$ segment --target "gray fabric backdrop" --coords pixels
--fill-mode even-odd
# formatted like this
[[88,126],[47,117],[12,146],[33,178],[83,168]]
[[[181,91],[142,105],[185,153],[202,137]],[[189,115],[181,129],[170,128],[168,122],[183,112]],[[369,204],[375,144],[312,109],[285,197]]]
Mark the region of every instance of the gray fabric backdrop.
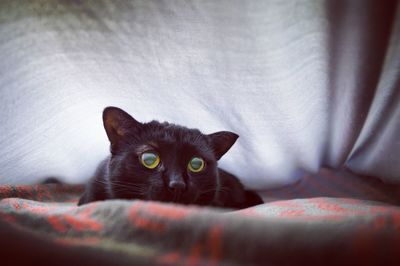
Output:
[[221,161],[221,166],[238,175],[248,187],[260,189],[292,183],[306,171],[315,172],[322,166],[338,167],[344,165],[357,173],[378,176],[389,182],[400,182],[400,9],[397,1],[151,1],[0,1],[0,183],[32,183],[53,174],[71,182],[82,182],[90,177],[96,165],[108,152],[107,138],[102,127],[101,112],[105,106],[114,105],[123,108],[140,121],[164,120],[198,128],[207,133],[222,130],[235,131],[242,137]]

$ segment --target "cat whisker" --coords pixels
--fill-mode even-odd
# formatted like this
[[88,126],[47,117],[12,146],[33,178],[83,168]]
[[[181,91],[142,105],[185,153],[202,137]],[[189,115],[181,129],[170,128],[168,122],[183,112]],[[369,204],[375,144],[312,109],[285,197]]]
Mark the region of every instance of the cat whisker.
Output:
[[228,187],[221,187],[220,186],[219,191],[223,192],[227,192],[228,193],[232,191],[232,189]]
[[141,184],[142,185],[134,184],[122,184],[114,183],[110,183],[113,187],[117,187],[132,188],[138,188],[140,189],[147,188],[147,185]]
[[120,181],[109,181],[97,180],[93,180],[97,183],[107,185],[113,185],[114,187],[118,187],[135,188],[143,188],[148,187],[144,184],[140,184],[128,183]]
[[202,195],[210,192],[214,192],[217,191],[217,188],[213,188],[211,189],[200,191],[199,190],[199,195]]
[[194,204],[198,199],[200,194],[199,192],[196,192],[195,198],[194,196],[193,199],[190,203],[190,204]]
[[119,192],[126,192],[142,195],[142,196],[147,194],[149,191],[147,189],[143,189],[131,188],[119,187],[121,188],[114,188],[113,191],[118,193]]

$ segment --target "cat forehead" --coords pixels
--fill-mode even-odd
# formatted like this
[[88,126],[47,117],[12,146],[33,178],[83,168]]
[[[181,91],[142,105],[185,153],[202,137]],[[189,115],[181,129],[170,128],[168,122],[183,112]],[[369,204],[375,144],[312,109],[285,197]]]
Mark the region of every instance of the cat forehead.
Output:
[[142,143],[148,146],[147,148],[151,147],[156,148],[163,148],[168,147],[183,148],[190,147],[207,152],[210,150],[210,144],[207,135],[202,134],[199,130],[195,129],[191,129],[184,127],[172,124],[166,123],[159,123],[154,121],[150,123],[145,125],[141,133]]
[[135,153],[139,155],[145,152],[150,151],[154,151],[159,152],[170,155],[173,154],[179,155],[196,154],[207,157],[207,158],[211,159],[213,158],[212,154],[212,150],[207,146],[188,144],[190,143],[174,143],[156,142],[152,141],[150,142],[141,144],[134,147]]
[[192,129],[177,125],[168,123],[169,122],[160,123],[156,121],[153,121],[145,125],[144,130],[144,137],[148,137],[151,141],[156,142],[160,142],[169,143],[167,142],[175,143],[200,144],[208,144],[208,140],[206,135],[202,134],[198,129]]

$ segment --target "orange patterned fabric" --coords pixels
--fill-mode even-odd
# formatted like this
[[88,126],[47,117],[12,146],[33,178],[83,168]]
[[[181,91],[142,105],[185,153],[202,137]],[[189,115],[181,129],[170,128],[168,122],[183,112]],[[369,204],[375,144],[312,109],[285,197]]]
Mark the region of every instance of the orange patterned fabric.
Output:
[[[83,186],[71,186],[55,184],[30,186],[0,186],[0,223],[13,229],[22,231],[28,242],[31,235],[35,237],[34,245],[38,250],[32,257],[40,256],[41,245],[52,244],[46,250],[52,249],[43,259],[44,264],[60,257],[60,261],[65,261],[62,256],[68,254],[68,259],[75,258],[83,264],[104,265],[109,258],[113,265],[296,265],[313,264],[317,265],[352,264],[396,265],[396,258],[400,252],[400,207],[374,201],[359,200],[347,198],[316,197],[312,198],[275,201],[240,211],[233,211],[141,201],[122,201],[118,200],[99,202],[77,207],[76,202]],[[18,254],[30,253],[25,249],[18,250],[22,242],[12,247],[14,252]],[[100,256],[84,256],[96,250]],[[3,260],[11,259],[8,254],[2,254]],[[1,239],[2,247],[10,240]]]

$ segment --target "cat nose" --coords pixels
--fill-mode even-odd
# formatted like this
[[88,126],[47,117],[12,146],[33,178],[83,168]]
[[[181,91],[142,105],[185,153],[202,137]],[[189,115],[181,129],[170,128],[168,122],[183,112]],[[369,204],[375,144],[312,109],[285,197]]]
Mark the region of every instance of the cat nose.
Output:
[[169,182],[169,190],[174,191],[172,192],[184,191],[186,187],[185,183],[182,181],[177,180],[173,180]]

